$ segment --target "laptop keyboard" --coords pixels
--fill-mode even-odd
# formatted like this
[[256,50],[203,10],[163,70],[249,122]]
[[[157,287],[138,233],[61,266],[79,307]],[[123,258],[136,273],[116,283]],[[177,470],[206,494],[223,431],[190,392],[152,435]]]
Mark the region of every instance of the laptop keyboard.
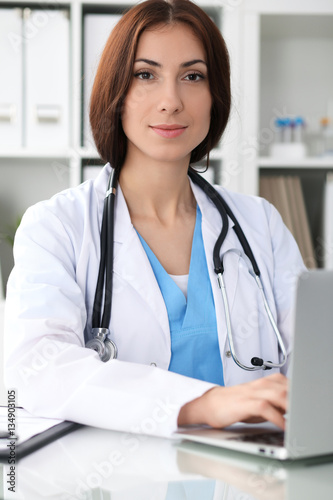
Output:
[[229,438],[232,440],[247,442],[259,443],[284,447],[284,431],[269,431],[269,432],[254,434],[245,434],[237,437]]

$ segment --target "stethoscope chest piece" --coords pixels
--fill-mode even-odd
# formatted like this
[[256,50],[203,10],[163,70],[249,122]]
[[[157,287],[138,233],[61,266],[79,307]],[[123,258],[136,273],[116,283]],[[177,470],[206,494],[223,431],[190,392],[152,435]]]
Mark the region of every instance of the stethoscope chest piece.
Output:
[[87,342],[86,347],[95,350],[98,354],[102,362],[110,361],[108,360],[112,359],[116,359],[118,354],[116,344],[108,338],[110,331],[106,328],[93,328],[92,332],[94,336],[94,338]]

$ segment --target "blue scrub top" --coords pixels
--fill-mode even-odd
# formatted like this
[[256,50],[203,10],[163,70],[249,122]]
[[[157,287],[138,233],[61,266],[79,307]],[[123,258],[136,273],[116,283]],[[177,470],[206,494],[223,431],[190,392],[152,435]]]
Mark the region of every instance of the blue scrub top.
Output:
[[148,257],[165,302],[168,314],[171,337],[171,358],[169,370],[184,375],[224,386],[222,362],[219,348],[214,300],[208,270],[202,235],[202,216],[199,207],[197,206],[196,222],[193,237],[187,293],[187,301],[183,293],[163,267],[155,255],[138,232],[139,237]]

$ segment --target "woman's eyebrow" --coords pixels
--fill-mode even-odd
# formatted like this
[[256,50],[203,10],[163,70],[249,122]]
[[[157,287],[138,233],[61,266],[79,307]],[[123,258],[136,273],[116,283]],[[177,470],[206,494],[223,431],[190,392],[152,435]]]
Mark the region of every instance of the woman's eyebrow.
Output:
[[181,66],[186,68],[187,67],[191,66],[198,63],[201,63],[207,66],[207,64],[204,60],[200,59],[195,59],[190,61],[189,61],[181,64]]
[[[182,67],[186,68],[198,63],[201,63],[206,65],[207,67],[207,63],[204,60],[200,59],[194,59],[189,61],[188,61],[181,64],[181,68]],[[143,58],[139,58],[134,61],[135,63],[139,62],[143,62],[152,66],[157,67],[162,67],[162,64],[152,60]]]
[[137,59],[133,62],[135,63],[139,62],[143,62],[152,66],[158,67],[162,67],[163,66],[159,63],[155,61],[149,59],[141,58],[139,59]]

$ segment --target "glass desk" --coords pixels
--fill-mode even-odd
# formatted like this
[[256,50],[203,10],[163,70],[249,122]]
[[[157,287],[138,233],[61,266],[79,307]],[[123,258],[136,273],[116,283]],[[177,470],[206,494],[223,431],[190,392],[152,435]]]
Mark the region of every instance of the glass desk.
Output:
[[8,491],[6,482],[9,464],[1,464],[2,472],[0,476],[0,498],[8,499],[111,500],[267,500],[331,500],[333,496],[333,456],[299,463],[282,464],[276,461],[223,450],[199,444],[116,432],[88,427],[83,427],[55,441],[16,462],[16,493]]

